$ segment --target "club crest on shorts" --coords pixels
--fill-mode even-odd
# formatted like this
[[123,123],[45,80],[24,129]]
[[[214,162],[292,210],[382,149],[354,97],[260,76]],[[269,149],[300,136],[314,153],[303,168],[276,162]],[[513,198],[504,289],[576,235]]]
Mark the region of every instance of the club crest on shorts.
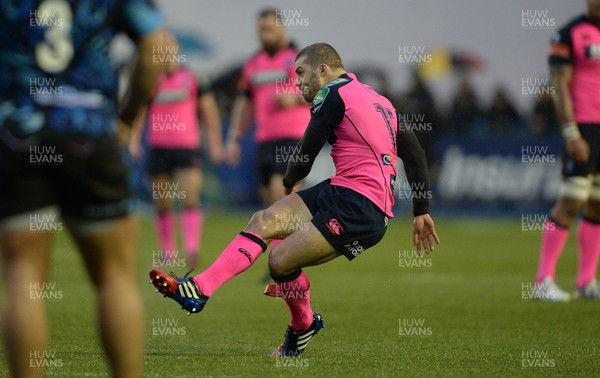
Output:
[[327,223],[327,227],[331,233],[335,235],[340,235],[342,231],[343,233],[343,228],[337,219],[333,218]]

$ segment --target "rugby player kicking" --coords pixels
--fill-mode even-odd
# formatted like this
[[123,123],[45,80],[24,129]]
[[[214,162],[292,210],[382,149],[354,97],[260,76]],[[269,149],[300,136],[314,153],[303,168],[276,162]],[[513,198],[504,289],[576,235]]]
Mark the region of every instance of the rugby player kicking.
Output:
[[[274,239],[284,240],[269,253],[269,271],[276,284],[276,295],[284,299],[289,308],[291,320],[283,342],[273,353],[275,357],[298,356],[302,354],[310,340],[324,325],[322,316],[311,309],[310,302],[310,281],[301,268],[321,264],[343,255],[350,261],[379,242],[385,234],[389,218],[393,217],[393,189],[396,178],[397,155],[403,160],[408,180],[414,186],[428,193],[429,181],[425,155],[413,132],[400,131],[397,114],[390,101],[345,71],[340,57],[334,48],[324,42],[305,47],[296,57],[297,85],[306,100],[312,102],[310,122],[287,169],[283,182],[288,195],[268,208],[255,213],[247,226],[225,249],[213,264],[202,273],[192,278],[179,278],[153,269],[150,273],[151,281],[159,292],[179,303],[189,313],[196,313],[202,310],[209,298],[222,284],[250,267],[266,249],[269,242]],[[432,218],[428,214],[428,196],[416,192],[413,201],[414,224],[413,229],[413,242],[419,253],[434,251],[434,243],[439,243]],[[336,168],[336,175],[306,190],[291,192],[295,185],[307,176],[315,159],[326,141],[333,145],[331,154]],[[295,228],[281,222],[290,219],[299,224]]]

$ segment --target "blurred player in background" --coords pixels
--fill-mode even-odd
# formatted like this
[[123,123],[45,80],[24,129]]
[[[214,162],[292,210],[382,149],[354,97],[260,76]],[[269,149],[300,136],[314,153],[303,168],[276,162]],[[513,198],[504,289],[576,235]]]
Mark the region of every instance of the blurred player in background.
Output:
[[563,174],[558,200],[550,212],[542,239],[541,254],[534,292],[534,297],[542,300],[557,301],[566,301],[570,299],[570,295],[559,288],[555,283],[555,267],[569,234],[569,227],[582,208],[584,209],[583,219],[579,222],[578,235],[579,250],[577,283],[574,295],[575,299],[600,299],[600,290],[595,279],[600,251],[600,0],[587,0],[587,14],[578,17],[559,30],[552,40],[549,59],[550,71],[555,92],[553,96],[554,103],[561,126],[564,143]]
[[[240,159],[240,140],[249,129],[253,118],[256,126],[255,137],[257,145],[256,165],[259,184],[259,193],[264,205],[269,206],[285,196],[284,188],[281,183],[286,170],[288,158],[302,136],[310,117],[308,105],[294,84],[296,77],[294,60],[298,50],[288,37],[283,22],[281,11],[270,8],[259,13],[257,20],[258,35],[263,49],[245,63],[239,88],[240,92],[234,104],[231,117],[231,125],[228,133],[226,150],[228,163],[233,166],[238,166]],[[274,248],[278,242],[273,242],[270,247]]]
[[[215,262],[204,272],[192,278],[182,279],[154,270],[150,272],[151,279],[157,290],[178,302],[185,311],[197,313],[202,310],[210,296],[225,282],[250,267],[265,250],[272,239],[284,240],[269,253],[269,267],[271,276],[276,282],[274,294],[284,299],[289,308],[291,319],[282,344],[272,354],[276,357],[295,357],[302,354],[310,340],[324,325],[322,316],[312,310],[310,303],[310,281],[301,268],[322,264],[341,256],[351,260],[379,242],[385,233],[394,202],[393,189],[396,178],[397,155],[403,160],[407,178],[413,188],[422,188],[413,199],[413,242],[419,253],[433,251],[435,241],[439,243],[428,209],[429,180],[425,155],[412,131],[400,132],[398,115],[390,101],[356,79],[355,75],[346,73],[339,55],[331,45],[320,43],[306,47],[296,57],[297,84],[307,101],[312,101],[311,120],[289,163],[283,183],[289,194],[267,209],[255,213],[247,226],[226,248]],[[331,154],[337,171],[332,178],[297,193],[293,192],[297,184],[307,176],[319,152],[327,141],[333,146]]]
[[198,78],[191,70],[180,64],[182,53],[174,36],[169,33],[164,50],[170,52],[165,63],[165,70],[154,91],[149,110],[139,116],[131,138],[130,151],[134,158],[139,158],[141,154],[141,141],[145,123],[148,123],[148,142],[150,149],[147,170],[152,179],[152,188],[153,198],[157,211],[156,223],[160,246],[163,251],[177,251],[176,244],[175,223],[172,211],[173,199],[181,199],[183,207],[181,217],[186,263],[192,267],[196,266],[201,239],[203,222],[203,215],[199,207],[202,179],[200,151],[200,131],[198,119],[198,112],[208,132],[209,157],[213,164],[220,164],[222,155],[221,119],[215,99],[211,91],[210,84],[205,77]]
[[[153,47],[162,40],[162,16],[149,0],[66,2],[66,0],[3,2],[0,17],[0,175],[0,241],[5,297],[2,319],[4,349],[12,377],[40,377],[44,371],[31,362],[31,354],[39,355],[48,349],[48,329],[44,302],[40,287],[48,280],[52,231],[61,230],[56,225],[60,215],[75,240],[97,294],[101,338],[112,374],[117,377],[138,377],[142,375],[144,318],[136,278],[136,229],[133,217],[128,214],[128,195],[127,171],[118,142],[117,125],[126,134],[143,102],[148,99],[159,75],[160,67],[153,64]],[[137,44],[138,56],[118,122],[116,104],[117,76],[108,56],[111,39],[122,30]]]

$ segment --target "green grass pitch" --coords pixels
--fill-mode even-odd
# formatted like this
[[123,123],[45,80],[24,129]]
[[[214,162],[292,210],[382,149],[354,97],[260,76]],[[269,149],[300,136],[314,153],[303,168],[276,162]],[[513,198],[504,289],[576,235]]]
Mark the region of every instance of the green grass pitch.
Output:
[[[227,283],[214,294],[201,314],[187,316],[174,302],[154,293],[146,275],[152,264],[152,252],[157,249],[153,224],[149,218],[141,219],[138,275],[146,312],[146,338],[145,377],[272,376],[290,377],[411,376],[594,376],[600,371],[599,347],[600,303],[576,302],[561,304],[527,301],[527,286],[534,276],[537,264],[540,233],[522,233],[519,221],[436,219],[438,233],[443,241],[434,254],[415,259],[410,243],[411,225],[407,218],[391,222],[384,240],[351,263],[341,258],[327,264],[305,269],[310,278],[313,308],[324,316],[326,328],[314,339],[300,359],[273,359],[268,355],[281,342],[288,320],[288,311],[283,301],[264,296],[261,279],[266,269],[266,258],[262,257],[251,269]],[[70,239],[61,231],[55,239],[51,282],[61,297],[46,301],[50,317],[53,356],[61,365],[46,370],[48,376],[107,376],[107,371],[97,332],[94,296]],[[229,215],[219,213],[206,216],[202,258],[204,263],[212,262],[221,250],[246,223],[250,214]],[[557,281],[564,289],[573,290],[576,266],[575,238],[573,232],[559,264]],[[0,372],[7,377],[4,352],[1,348]],[[176,273],[183,275],[185,268],[173,268]]]

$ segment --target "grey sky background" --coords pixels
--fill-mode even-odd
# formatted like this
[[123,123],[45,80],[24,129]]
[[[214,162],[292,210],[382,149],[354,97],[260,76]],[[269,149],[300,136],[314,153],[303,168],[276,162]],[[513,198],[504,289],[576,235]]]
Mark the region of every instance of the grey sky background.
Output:
[[[409,82],[410,65],[398,63],[398,46],[423,46],[427,49],[442,47],[459,49],[478,54],[486,63],[486,71],[472,75],[479,97],[486,103],[495,84],[499,83],[508,88],[515,103],[523,110],[529,109],[533,97],[521,95],[522,79],[547,75],[546,57],[549,40],[555,30],[571,18],[585,11],[585,0],[508,0],[504,1],[446,0],[302,0],[298,1],[224,0],[219,2],[202,0],[159,0],[159,4],[166,14],[168,27],[199,33],[212,47],[210,54],[190,55],[191,64],[212,77],[235,64],[243,61],[260,48],[255,29],[255,15],[264,6],[275,6],[287,12],[301,12],[300,18],[307,18],[308,26],[289,28],[289,34],[302,45],[323,41],[330,43],[339,51],[347,67],[368,64],[384,68],[389,75],[392,89],[396,92],[405,90]],[[444,77],[431,84],[441,105],[448,102],[455,83],[451,77]],[[536,22],[555,24],[548,29],[541,26],[528,29],[522,26],[523,18]]]

